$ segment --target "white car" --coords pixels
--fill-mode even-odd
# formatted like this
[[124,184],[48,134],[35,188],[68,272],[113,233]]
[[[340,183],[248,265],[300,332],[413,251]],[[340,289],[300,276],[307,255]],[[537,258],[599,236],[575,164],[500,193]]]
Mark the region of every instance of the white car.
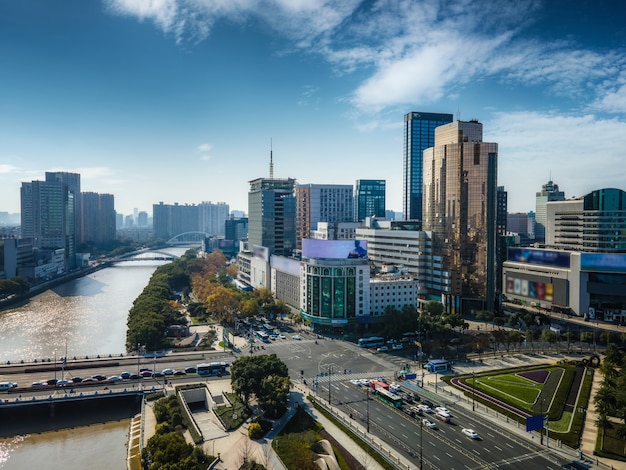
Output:
[[122,379],[120,376],[114,375],[112,376],[111,376],[106,379],[107,381],[112,383],[122,381]]
[[479,439],[479,435],[472,429],[468,428],[464,428],[463,430],[462,428],[462,433],[468,437],[475,440]]
[[403,348],[403,344],[401,343],[395,343],[397,344],[393,344],[392,349],[395,350],[402,350]]
[[351,382],[351,383],[357,386],[361,386],[362,384],[360,379],[353,379],[349,381]]
[[382,346],[378,348],[377,347],[377,352],[388,352],[389,350],[390,349],[386,346]]
[[431,429],[436,429],[437,427],[436,423],[431,421],[428,419],[424,418],[422,421],[422,424],[427,427]]
[[417,406],[418,410],[419,410],[424,413],[433,413],[433,411],[429,406],[422,404],[421,404]]
[[295,335],[291,337],[293,338],[291,339],[297,340],[301,340],[301,336],[299,335]]
[[286,339],[286,336],[283,334],[279,334],[279,338],[282,339]]
[[0,391],[5,391],[18,386],[18,384],[14,382],[0,382]]
[[446,408],[442,406],[438,407],[436,407],[434,411],[438,414],[451,416],[451,415],[450,411]]

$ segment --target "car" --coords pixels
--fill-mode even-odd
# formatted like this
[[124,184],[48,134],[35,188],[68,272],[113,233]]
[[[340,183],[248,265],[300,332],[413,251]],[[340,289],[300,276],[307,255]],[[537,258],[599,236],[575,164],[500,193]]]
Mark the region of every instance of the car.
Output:
[[167,368],[162,371],[163,375],[173,375],[175,371],[172,369]]
[[18,384],[14,382],[0,382],[0,391],[5,391],[18,386]]
[[129,379],[131,374],[130,372],[126,371],[123,372],[119,374],[122,379]]
[[65,387],[65,386],[73,384],[74,383],[70,380],[59,380],[56,382],[56,386],[59,387]]
[[377,348],[377,352],[385,352],[389,351],[389,348],[386,346],[382,346]]
[[83,383],[94,383],[99,381],[99,380],[93,377],[88,377],[90,378],[85,378],[80,382]]
[[173,375],[177,376],[181,376],[186,375],[186,372],[182,370],[176,370]]
[[151,374],[151,377],[155,378],[159,377],[163,377],[166,375],[162,372],[160,372],[156,371]]
[[96,374],[91,377],[98,381],[103,381],[107,379],[107,377],[103,375],[99,374]]
[[292,336],[292,339],[297,340],[301,340],[301,336],[296,334],[297,335]]
[[392,347],[393,350],[402,350],[403,348],[403,344],[401,343],[395,343],[397,344],[393,344]]
[[369,386],[371,381],[369,380],[371,379],[360,379],[360,381],[361,385],[365,386]]
[[31,387],[37,388],[42,387],[46,387],[50,385],[46,382],[48,381],[39,381],[37,382],[33,382],[31,385]]
[[139,375],[144,378],[147,378],[152,377],[153,372],[149,370],[143,370],[145,371],[141,371]]
[[194,367],[187,367],[186,369],[185,367],[185,372],[189,374],[193,373],[197,373],[197,369]]
[[79,383],[83,381],[84,379],[84,378],[79,376],[75,376],[71,378],[74,383]]
[[147,368],[140,368],[140,373],[146,371],[150,371],[151,373],[151,369]]
[[445,407],[444,406],[440,406],[434,408],[435,413],[444,414],[442,415],[447,415],[451,416],[451,414],[449,410]]
[[360,379],[353,379],[349,381],[351,382],[351,383],[357,386],[361,386],[362,384]]
[[281,339],[286,339],[286,336],[284,334],[280,334],[277,336]]
[[131,373],[129,377],[128,378],[128,379],[133,380],[135,380],[140,378],[140,375],[139,375],[135,373]]
[[433,409],[428,406],[424,404],[421,404],[416,407],[422,412],[425,413],[433,413]]
[[107,379],[107,381],[111,383],[118,382],[122,380],[122,377],[117,375],[112,375],[114,376],[109,376]]
[[472,429],[468,428],[463,428],[462,431],[463,434],[472,439],[476,440],[480,439],[479,435]]
[[48,380],[45,382],[49,385],[54,385],[59,381],[55,378],[53,378]]
[[435,417],[440,420],[444,422],[449,423],[451,420],[451,416],[448,414],[437,412],[436,414],[435,412]]
[[422,424],[427,427],[431,429],[436,429],[437,427],[436,423],[426,418],[425,417],[422,421]]
[[431,401],[427,400],[422,400],[422,403],[427,406],[431,408],[435,408],[435,406]]

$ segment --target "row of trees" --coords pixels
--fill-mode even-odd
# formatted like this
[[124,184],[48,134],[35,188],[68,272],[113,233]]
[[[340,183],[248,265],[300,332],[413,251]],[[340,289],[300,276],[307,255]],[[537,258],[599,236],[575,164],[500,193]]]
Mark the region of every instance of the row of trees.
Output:
[[[610,432],[622,440],[626,440],[626,354],[623,349],[619,350],[613,342],[607,346],[604,361],[600,367],[600,371],[603,375],[603,379],[600,387],[595,395],[594,400],[598,417],[596,423],[601,434],[601,439],[600,450],[604,448],[606,434]],[[623,455],[623,446],[621,449]]]

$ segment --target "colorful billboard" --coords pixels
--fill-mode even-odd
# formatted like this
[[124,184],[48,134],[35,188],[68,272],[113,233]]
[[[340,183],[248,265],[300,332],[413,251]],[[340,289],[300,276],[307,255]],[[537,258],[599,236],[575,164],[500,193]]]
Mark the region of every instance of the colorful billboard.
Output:
[[367,259],[367,240],[330,240],[302,239],[302,256],[310,258],[331,259]]
[[561,251],[547,250],[513,247],[509,247],[507,261],[516,262],[563,268],[570,268],[570,253]]
[[552,301],[553,297],[554,288],[552,283],[547,283],[524,279],[521,279],[507,276],[506,281],[506,293],[539,300]]

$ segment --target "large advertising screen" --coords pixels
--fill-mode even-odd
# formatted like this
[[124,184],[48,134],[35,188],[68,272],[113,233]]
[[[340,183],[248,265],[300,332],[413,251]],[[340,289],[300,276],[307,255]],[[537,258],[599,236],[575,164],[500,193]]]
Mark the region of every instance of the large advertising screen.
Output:
[[509,247],[508,250],[508,261],[556,267],[565,268],[570,268],[570,254],[566,252],[525,248]]
[[552,301],[553,299],[554,288],[552,283],[547,283],[524,279],[521,279],[507,276],[506,283],[506,290],[507,294],[519,295],[525,297],[539,300]]
[[367,259],[367,240],[330,240],[302,239],[302,253],[303,257],[329,259]]
[[604,254],[600,253],[581,253],[581,270],[584,271],[609,272],[620,273],[626,273],[626,254],[620,253],[608,253]]

